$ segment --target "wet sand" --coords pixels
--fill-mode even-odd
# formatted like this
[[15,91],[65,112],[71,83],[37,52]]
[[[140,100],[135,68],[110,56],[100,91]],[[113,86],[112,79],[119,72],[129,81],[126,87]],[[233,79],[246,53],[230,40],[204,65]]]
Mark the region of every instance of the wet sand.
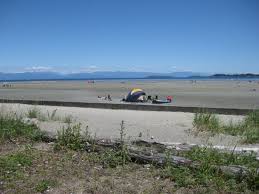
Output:
[[109,80],[101,81],[101,80],[94,83],[89,83],[86,81],[45,81],[23,82],[13,82],[11,88],[5,88],[0,85],[0,98],[9,99],[20,99],[37,100],[60,101],[83,102],[107,102],[96,97],[99,96],[106,96],[110,94],[113,100],[112,103],[121,103],[120,101],[133,87],[141,88],[149,95],[155,96],[156,94],[160,98],[164,98],[169,95],[173,96],[173,102],[166,105],[183,106],[205,107],[220,108],[229,108],[252,109],[259,108],[259,80],[250,82],[245,80],[241,81],[231,80],[218,81],[206,80],[197,80],[195,84],[188,80],[114,80],[116,81]]

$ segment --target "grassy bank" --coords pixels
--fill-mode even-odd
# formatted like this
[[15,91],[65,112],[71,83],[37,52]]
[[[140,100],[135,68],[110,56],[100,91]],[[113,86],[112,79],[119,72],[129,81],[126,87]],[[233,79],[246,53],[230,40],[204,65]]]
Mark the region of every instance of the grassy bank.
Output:
[[7,113],[9,114],[0,113],[0,141],[4,141],[7,140],[12,141],[16,139],[17,138],[23,138],[28,140],[35,141],[41,140],[42,136],[43,138],[44,133],[40,131],[40,129],[34,124],[25,123],[23,120],[24,119],[20,116],[18,116],[14,113]]
[[220,133],[227,134],[235,136],[239,136],[243,137],[243,142],[246,143],[259,143],[259,111],[257,110],[252,112],[246,116],[243,120],[237,123],[229,122],[231,123],[225,124],[221,123],[219,119],[215,114],[209,113],[204,112],[196,113],[194,118],[193,125],[198,131],[207,131],[213,133],[211,134],[216,134]]
[[[245,192],[250,193],[257,193],[259,190],[259,179],[257,171],[259,168],[259,162],[253,154],[248,155],[244,155],[232,153],[225,153],[209,148],[201,148],[195,147],[188,151],[182,152],[165,148],[163,152],[167,157],[166,165],[158,165],[154,163],[144,164],[137,160],[133,160],[129,155],[129,144],[126,143],[127,130],[123,121],[122,121],[118,131],[120,138],[116,146],[110,146],[106,147],[98,146],[94,137],[90,135],[88,128],[82,129],[81,124],[75,124],[70,122],[64,127],[58,131],[58,136],[55,142],[48,143],[44,142],[43,135],[36,125],[24,122],[23,117],[17,117],[16,114],[2,114],[0,125],[1,142],[0,157],[0,192],[9,193],[43,193],[47,191],[50,193],[74,193],[78,192],[93,193],[167,193],[241,193]],[[243,166],[249,172],[246,176],[232,175],[228,175],[218,168],[220,166],[227,166],[234,165]],[[176,165],[169,162],[172,155],[188,158],[200,166]],[[255,122],[249,120],[253,116],[248,116],[245,122]],[[152,145],[149,149],[156,150]]]

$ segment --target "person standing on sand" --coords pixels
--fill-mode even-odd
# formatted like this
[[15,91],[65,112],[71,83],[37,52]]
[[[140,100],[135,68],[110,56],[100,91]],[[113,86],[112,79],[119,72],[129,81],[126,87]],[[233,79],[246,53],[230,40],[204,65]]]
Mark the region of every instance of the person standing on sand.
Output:
[[109,101],[112,101],[110,94],[109,93],[107,97]]

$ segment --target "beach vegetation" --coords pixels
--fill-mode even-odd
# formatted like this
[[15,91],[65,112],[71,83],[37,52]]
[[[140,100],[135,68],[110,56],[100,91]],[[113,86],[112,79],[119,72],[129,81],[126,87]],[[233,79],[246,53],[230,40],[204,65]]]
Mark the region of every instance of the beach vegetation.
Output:
[[55,144],[55,148],[58,149],[66,148],[74,150],[82,150],[85,146],[85,139],[82,135],[81,132],[82,134],[81,123],[73,125],[68,124],[67,126],[62,128],[62,129],[57,131],[57,140]]
[[[169,162],[168,161],[161,171],[161,176],[165,178],[169,178],[176,183],[177,187],[200,188],[207,189],[203,192],[221,191],[219,190],[221,189],[226,192],[242,192],[255,191],[259,189],[259,175],[257,171],[259,167],[259,162],[256,158],[255,154],[252,153],[247,155],[236,154],[218,151],[209,147],[195,147],[188,151],[182,154],[181,155],[199,164],[199,166],[183,166],[175,165]],[[242,176],[223,173],[220,167],[222,166],[226,166],[228,165],[239,166],[241,165],[248,169],[249,173],[245,176]]]
[[119,134],[120,134],[119,144],[117,148],[113,149],[110,149],[106,151],[102,154],[101,159],[102,163],[106,166],[112,167],[116,167],[120,165],[124,166],[125,165],[129,162],[130,162],[130,158],[128,152],[128,147],[125,140],[126,136],[125,122],[122,120],[120,124]]
[[[76,124],[68,122],[68,124],[58,131],[57,138],[53,144],[38,142],[45,145],[44,149],[38,148],[31,144],[31,140],[41,140],[42,133],[36,125],[24,123],[22,117],[15,114],[4,114],[0,113],[0,131],[1,139],[7,140],[15,138],[24,137],[25,141],[12,143],[6,140],[4,143],[13,149],[0,149],[0,189],[14,193],[32,193],[39,192],[43,193],[51,189],[60,193],[65,192],[63,186],[58,187],[65,184],[70,185],[75,190],[69,190],[71,188],[65,188],[74,193],[83,188],[81,192],[92,193],[127,192],[136,193],[140,191],[139,185],[144,184],[143,193],[172,193],[178,190],[185,189],[184,191],[200,193],[247,193],[258,192],[259,188],[259,163],[254,153],[238,154],[234,152],[227,152],[221,151],[208,147],[200,147],[196,146],[186,151],[180,152],[166,148],[160,148],[161,154],[166,154],[166,165],[150,164],[146,168],[141,161],[131,160],[129,151],[132,145],[126,141],[127,133],[124,121],[121,121],[118,131],[118,140],[113,146],[107,147],[96,144],[96,140],[92,136],[87,126],[84,130],[80,123]],[[206,131],[210,128],[212,133],[225,133],[234,135],[239,131],[242,136],[251,136],[246,139],[254,141],[257,137],[252,129],[256,130],[258,126],[258,121],[257,112],[253,112],[248,115],[239,123],[232,122],[227,125],[220,122],[219,118],[215,114],[201,113],[195,114],[194,124],[200,131]],[[221,166],[241,166],[249,172],[244,176],[237,174],[234,175],[223,172]],[[172,155],[180,156],[188,159],[192,161],[192,165],[173,164],[170,159]],[[251,134],[243,133],[244,127],[251,129]],[[155,145],[151,145],[151,147],[155,154]],[[18,146],[21,149],[17,149],[17,144],[22,144]],[[92,149],[96,145],[98,149]],[[134,186],[129,187],[130,184]]]
[[9,182],[17,180],[23,177],[24,176],[23,171],[23,169],[27,167],[32,165],[32,158],[29,153],[23,152],[18,152],[16,153],[5,155],[0,156],[0,180],[11,181]]
[[26,138],[32,140],[39,140],[43,137],[44,133],[34,124],[30,124],[23,122],[22,118],[21,116],[17,116],[17,114],[13,113],[6,114],[2,113],[0,113],[0,140],[10,140],[10,142],[13,138],[17,138],[21,137]]
[[194,115],[194,119],[193,123],[194,127],[195,127],[200,131],[205,131],[209,129],[210,131],[217,132],[219,128],[220,124],[219,120],[215,115],[215,114],[204,112],[200,112],[202,113],[197,113]]
[[71,124],[73,121],[73,116],[71,115],[66,115],[63,120],[64,123]]
[[38,119],[40,121],[47,121],[48,119],[42,112],[38,107],[34,106],[34,107],[28,109],[28,111],[26,115],[28,118],[34,119]]
[[198,131],[207,131],[213,134],[224,133],[222,134],[227,134],[235,136],[241,136],[243,140],[244,143],[259,143],[259,112],[258,110],[250,112],[247,116],[246,114],[245,118],[241,121],[234,124],[231,120],[229,123],[221,123],[216,115],[212,113],[202,112],[197,112],[194,117],[193,124],[194,128]]
[[50,179],[46,180],[47,179],[42,179],[44,180],[39,181],[39,184],[38,182],[35,188],[35,191],[42,193],[46,192],[49,188],[50,190],[50,187],[54,187],[56,185],[56,181],[54,181]]
[[52,110],[54,111],[48,111],[48,109],[46,114],[41,111],[41,109],[35,106],[31,108],[30,108],[27,113],[26,115],[28,118],[37,119],[40,121],[56,121],[61,120],[60,117],[57,116],[57,109]]
[[57,109],[55,109],[51,112],[50,113],[47,109],[47,119],[51,121],[53,121],[60,120],[58,116],[55,114],[57,113]]

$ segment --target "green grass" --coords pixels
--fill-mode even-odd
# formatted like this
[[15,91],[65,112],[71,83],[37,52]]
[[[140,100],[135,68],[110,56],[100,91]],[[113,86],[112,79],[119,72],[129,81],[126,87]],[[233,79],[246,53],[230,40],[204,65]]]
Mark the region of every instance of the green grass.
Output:
[[45,114],[39,109],[41,108],[39,108],[35,106],[35,107],[30,108],[27,113],[26,116],[29,118],[35,118],[39,120],[40,121],[53,121],[62,120],[57,116],[56,112],[57,114],[57,109],[56,109],[51,112],[47,111],[47,113]]
[[[176,182],[177,187],[183,187],[198,188],[196,187],[208,188],[219,191],[221,190],[235,192],[245,192],[250,190],[255,191],[259,189],[259,177],[256,171],[259,167],[259,162],[256,158],[254,154],[248,155],[243,155],[228,153],[223,153],[211,148],[202,148],[194,147],[193,149],[181,155],[192,160],[199,163],[199,167],[177,166],[169,163],[162,169],[161,173],[162,177],[166,177]],[[245,177],[241,177],[228,176],[219,171],[217,167],[221,165],[241,165],[247,167],[250,171],[252,173]],[[206,192],[210,192],[209,190]]]
[[100,156],[100,159],[99,159],[104,167],[109,167],[114,168],[118,166],[123,166],[127,164],[130,160],[125,153],[123,155],[121,151],[122,150],[116,150],[110,149],[112,150],[107,150],[103,152]]
[[210,113],[203,112],[201,113],[196,113],[194,119],[193,123],[194,127],[195,127],[200,131],[205,131],[209,129],[210,131],[217,132],[219,128],[220,124],[219,120],[215,115]]
[[258,127],[259,127],[259,110],[255,110],[257,111],[254,111],[247,115],[247,117],[245,119],[245,123],[247,126]]
[[40,113],[40,109],[39,109],[35,107],[34,107],[30,109],[29,109],[27,113],[27,117],[30,118],[38,118]]
[[259,143],[259,111],[253,111],[246,116],[244,120],[238,123],[235,123],[231,122],[227,124],[222,124],[219,120],[217,116],[215,114],[203,112],[197,113],[195,114],[193,122],[193,126],[199,131],[208,131],[214,134],[221,133],[236,136],[238,135],[243,137],[244,144],[245,143]]
[[47,118],[52,116],[49,114],[49,111],[48,113],[48,117],[46,117],[41,111],[38,107],[35,106],[35,107],[30,108],[27,113],[26,116],[29,118],[35,118],[39,120],[40,121],[46,121],[50,118]]
[[0,156],[0,180],[7,180],[11,181],[12,180],[16,180],[22,177],[23,175],[23,173],[22,172],[24,167],[31,166],[32,164],[32,159],[30,155],[25,152],[19,152],[17,153],[4,156]]
[[[4,180],[6,189],[9,188],[15,189],[18,183],[20,188],[32,192],[45,192],[51,187],[55,187],[58,179],[62,180],[69,175],[85,177],[85,171],[86,167],[90,169],[95,165],[101,165],[102,169],[99,173],[103,176],[102,171],[107,167],[111,167],[116,173],[118,169],[125,169],[132,164],[128,154],[128,148],[125,141],[126,135],[125,123],[122,121],[119,129],[120,139],[120,144],[112,149],[108,148],[103,149],[90,153],[82,152],[89,142],[93,146],[95,142],[89,132],[88,128],[83,131],[80,124],[73,125],[69,124],[58,132],[58,137],[54,147],[56,151],[60,149],[65,149],[61,152],[45,151],[40,151],[32,148],[21,151],[0,156],[0,180]],[[156,168],[161,178],[167,178],[173,181],[177,188],[183,187],[193,189],[201,188],[205,189],[205,193],[210,193],[214,191],[233,192],[233,193],[254,191],[255,192],[259,190],[259,177],[256,171],[259,167],[259,163],[253,154],[245,155],[221,152],[210,148],[201,148],[195,147],[189,151],[178,153],[179,155],[187,158],[199,163],[199,167],[191,166],[179,166],[173,165],[169,162],[159,170]],[[254,142],[258,141],[258,112],[253,112],[246,117],[242,122],[236,124],[230,123],[227,125],[220,123],[218,118],[214,114],[200,113],[195,114],[194,124],[197,129],[204,131],[208,130],[214,133],[225,133],[234,135],[238,134],[244,136],[248,140]],[[19,137],[24,137],[30,140],[40,139],[42,134],[36,126],[23,123],[22,118],[12,114],[0,114],[0,136],[2,140]],[[251,173],[246,176],[234,177],[221,172],[217,167],[223,165],[240,165],[248,168]],[[34,178],[27,178],[33,174]],[[168,160],[171,153],[168,151]],[[114,168],[122,165],[123,168]],[[136,177],[133,172],[132,177]],[[84,174],[80,174],[83,170]],[[67,174],[66,170],[70,171]]]
[[0,140],[9,140],[13,138],[23,137],[28,139],[35,140],[39,140],[42,138],[43,134],[37,126],[32,124],[27,124],[23,122],[21,117],[20,117],[15,114],[6,114],[0,113]]
[[[95,149],[95,144],[94,140],[91,136],[87,126],[84,132],[82,132],[81,125],[81,124],[72,125],[68,124],[67,126],[58,131],[58,136],[57,140],[55,144],[55,150],[68,149],[66,148],[77,151],[80,150],[84,150],[86,147],[87,143],[90,143],[93,150]],[[119,134],[120,132],[120,143],[117,148],[111,149],[107,149],[100,153],[96,159],[95,157],[96,160],[101,161],[101,162],[104,166],[111,167],[116,167],[120,165],[124,166],[126,164],[130,161],[130,159],[128,155],[128,151],[127,146],[125,143],[125,134],[126,136],[124,122],[123,120],[120,125]]]
[[73,122],[73,118],[72,115],[66,115],[63,120],[64,123],[71,124]]
[[36,185],[35,190],[35,191],[43,193],[43,192],[47,191],[50,187],[54,187],[56,185],[56,181],[50,180],[44,180],[46,179],[42,180]]
[[90,141],[90,136],[87,127],[84,134],[82,133],[81,124],[72,125],[68,124],[67,126],[58,131],[58,136],[57,141],[55,144],[55,149],[61,149],[66,148],[74,150],[83,150],[85,147],[87,141]]
[[128,152],[128,148],[125,141],[126,135],[125,121],[124,123],[123,119],[120,124],[120,130],[119,128],[120,138],[120,143],[118,147],[117,148],[106,151],[101,155],[101,161],[102,161],[104,166],[112,167],[123,166],[130,162],[131,161]]

